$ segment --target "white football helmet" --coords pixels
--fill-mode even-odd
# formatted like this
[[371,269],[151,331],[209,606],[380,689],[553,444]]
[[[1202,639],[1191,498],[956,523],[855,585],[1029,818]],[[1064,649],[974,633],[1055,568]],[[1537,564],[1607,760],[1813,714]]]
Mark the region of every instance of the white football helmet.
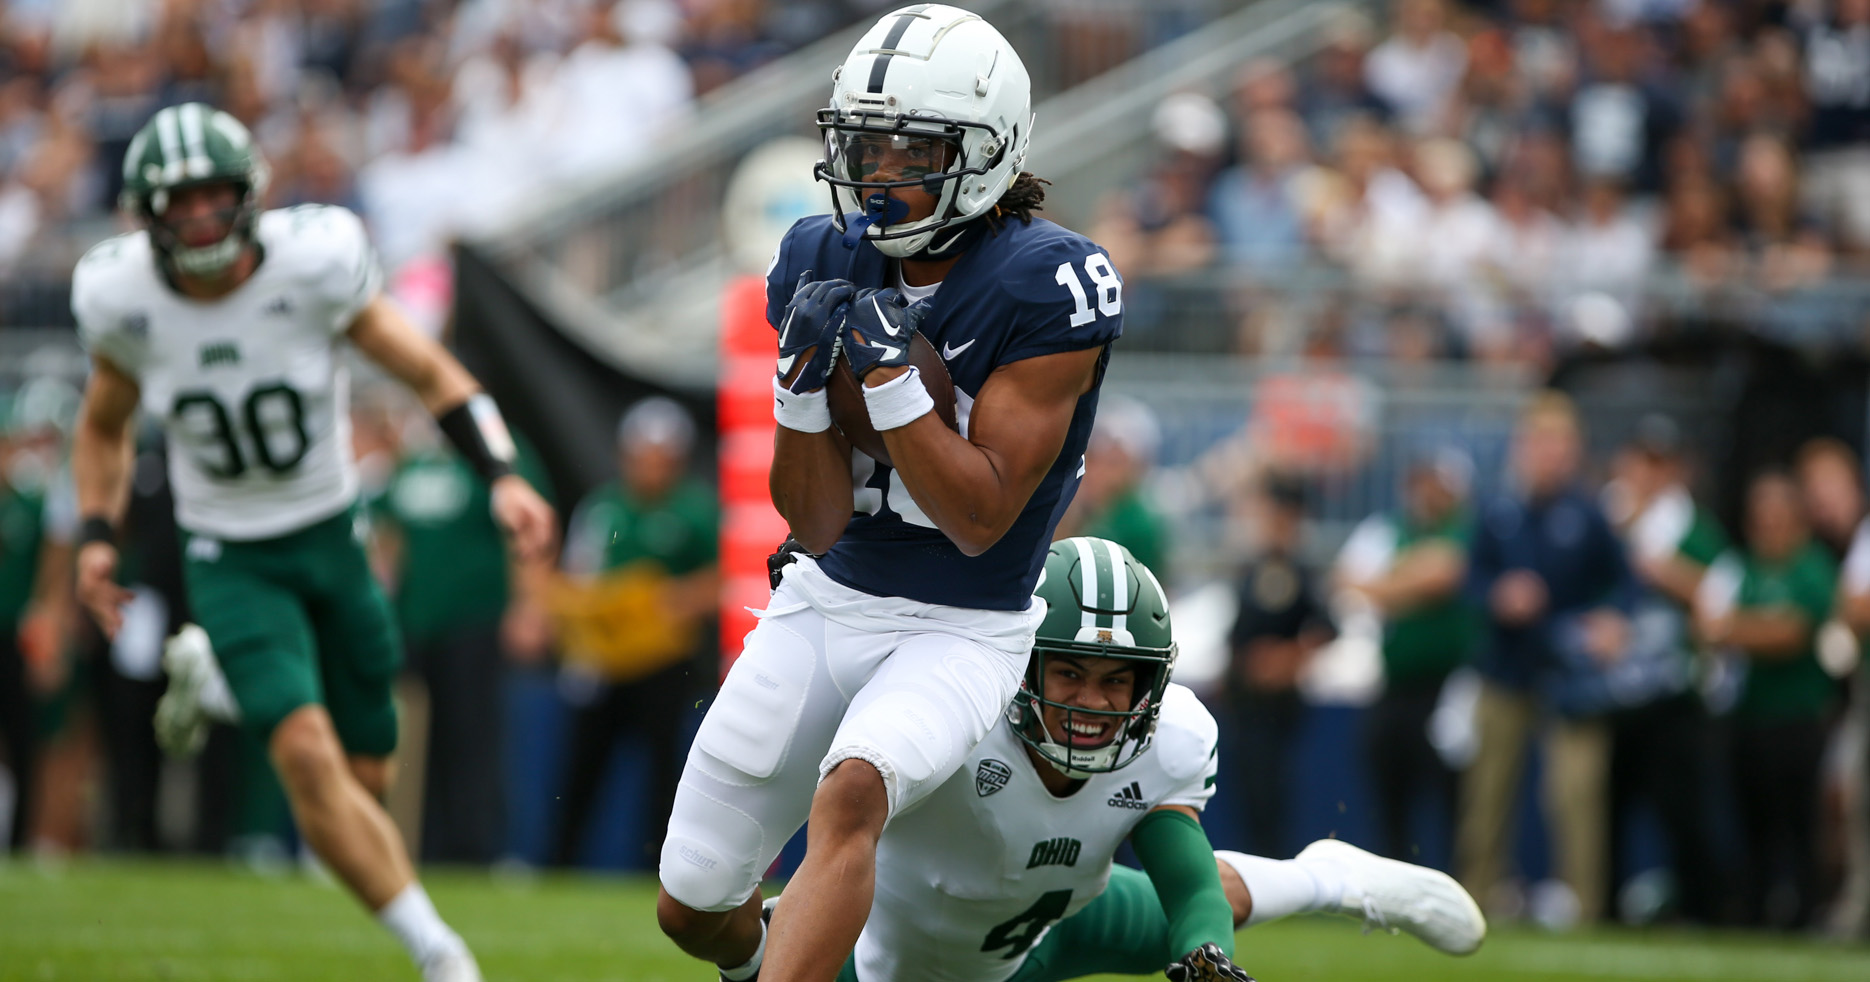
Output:
[[[852,241],[860,234],[888,256],[902,258],[926,252],[939,255],[959,241],[959,230],[937,242],[937,231],[986,215],[1021,171],[1030,144],[1032,121],[1029,73],[1007,40],[979,15],[943,4],[915,4],[887,14],[860,39],[833,75],[831,106],[818,112],[818,125],[825,136],[825,156],[813,173],[831,186],[836,226]],[[902,180],[867,180],[875,170],[874,150],[882,139],[896,149],[950,145],[952,162]],[[902,206],[889,207],[889,188],[920,187],[939,199],[933,215],[900,225],[890,221],[902,216]]]

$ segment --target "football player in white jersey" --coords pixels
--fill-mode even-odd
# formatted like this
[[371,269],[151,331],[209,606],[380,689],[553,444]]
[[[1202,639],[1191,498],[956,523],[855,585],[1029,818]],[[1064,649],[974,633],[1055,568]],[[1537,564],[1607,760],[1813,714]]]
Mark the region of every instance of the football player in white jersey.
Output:
[[[364,558],[348,423],[346,343],[411,386],[454,444],[491,484],[493,514],[522,558],[541,559],[551,550],[556,522],[551,509],[512,469],[513,445],[491,400],[452,356],[413,327],[380,292],[381,276],[360,220],[345,209],[315,205],[261,213],[267,169],[245,126],[226,113],[192,102],[161,110],[133,137],[124,162],[123,206],[144,228],[94,246],[74,269],[72,307],[93,363],[73,447],[73,469],[82,516],[77,590],[105,633],[115,634],[127,594],[116,584],[115,531],[127,501],[133,417],[140,404],[165,427],[192,611],[206,634],[241,722],[266,744],[306,843],[409,950],[428,982],[479,982],[479,970],[459,936],[443,923],[415,877],[407,850],[382,806],[397,729],[390,686],[402,656],[393,618]],[[186,681],[191,692],[203,688],[198,670]]]
[[[1383,927],[1406,930],[1443,951],[1465,955],[1484,939],[1485,921],[1466,891],[1441,872],[1379,858],[1335,839],[1316,842],[1290,862],[1212,850],[1197,820],[1217,775],[1217,727],[1191,691],[1168,682],[1175,656],[1166,599],[1154,576],[1117,543],[1083,536],[1053,543],[1037,591],[1049,604],[1024,683],[1005,720],[978,745],[959,774],[888,826],[879,843],[874,906],[840,982],[1054,982],[1093,974],[1166,972],[1170,979],[1239,980],[1248,977],[1230,962],[1235,928],[1302,912],[1348,913]],[[1117,849],[1127,838],[1144,870],[1112,865]]]

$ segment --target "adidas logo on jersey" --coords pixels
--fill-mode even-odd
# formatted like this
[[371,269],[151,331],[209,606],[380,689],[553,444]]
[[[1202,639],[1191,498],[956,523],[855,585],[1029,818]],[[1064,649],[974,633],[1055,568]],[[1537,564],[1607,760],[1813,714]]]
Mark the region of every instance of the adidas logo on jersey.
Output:
[[221,365],[237,365],[240,361],[240,353],[237,345],[230,341],[218,341],[202,345],[199,352],[199,364],[203,369]]
[[1113,807],[1141,810],[1147,810],[1151,803],[1144,799],[1138,782],[1133,781],[1130,785],[1121,789],[1114,795],[1107,800],[1107,805]]
[[1082,843],[1077,839],[1066,837],[1059,837],[1037,843],[1032,847],[1027,869],[1050,865],[1074,866],[1081,853]]
[[263,309],[264,314],[277,316],[290,316],[293,311],[293,306],[289,297],[282,295],[270,300]]

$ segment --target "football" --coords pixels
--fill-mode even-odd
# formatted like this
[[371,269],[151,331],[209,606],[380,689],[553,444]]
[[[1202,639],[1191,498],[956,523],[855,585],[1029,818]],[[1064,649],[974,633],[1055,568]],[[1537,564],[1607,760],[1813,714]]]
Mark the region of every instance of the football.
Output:
[[[841,354],[827,384],[828,404],[834,423],[857,450],[887,465],[893,466],[882,436],[871,424],[866,403],[857,380],[846,359]],[[909,360],[919,370],[919,377],[933,400],[936,414],[949,428],[958,431],[954,388],[944,363],[934,346],[920,333],[912,334],[909,349]]]

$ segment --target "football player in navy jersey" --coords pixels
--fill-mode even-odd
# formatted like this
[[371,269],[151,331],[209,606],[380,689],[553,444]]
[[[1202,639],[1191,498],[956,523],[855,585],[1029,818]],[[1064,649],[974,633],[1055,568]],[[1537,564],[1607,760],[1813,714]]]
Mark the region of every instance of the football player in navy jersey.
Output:
[[[1016,693],[1047,605],[1033,595],[1054,528],[1077,485],[1110,345],[1121,333],[1121,282],[1103,248],[1031,213],[1043,202],[1043,182],[1022,171],[1032,129],[1028,73],[1009,43],[979,16],[947,5],[917,4],[888,14],[863,36],[835,74],[830,106],[818,114],[827,149],[816,175],[830,185],[837,214],[799,221],[785,236],[768,276],[769,318],[778,333],[772,498],[803,552],[788,566],[699,730],[682,779],[660,862],[659,923],[684,951],[718,965],[728,982],[832,982],[858,936],[873,901],[876,843],[887,820],[921,801],[961,766]],[[894,467],[856,450],[832,423],[825,386],[841,359],[860,382],[865,407]],[[778,851],[809,816],[808,853],[768,931],[757,885]],[[941,354],[955,390],[957,429],[945,425],[908,353],[918,332]]]

